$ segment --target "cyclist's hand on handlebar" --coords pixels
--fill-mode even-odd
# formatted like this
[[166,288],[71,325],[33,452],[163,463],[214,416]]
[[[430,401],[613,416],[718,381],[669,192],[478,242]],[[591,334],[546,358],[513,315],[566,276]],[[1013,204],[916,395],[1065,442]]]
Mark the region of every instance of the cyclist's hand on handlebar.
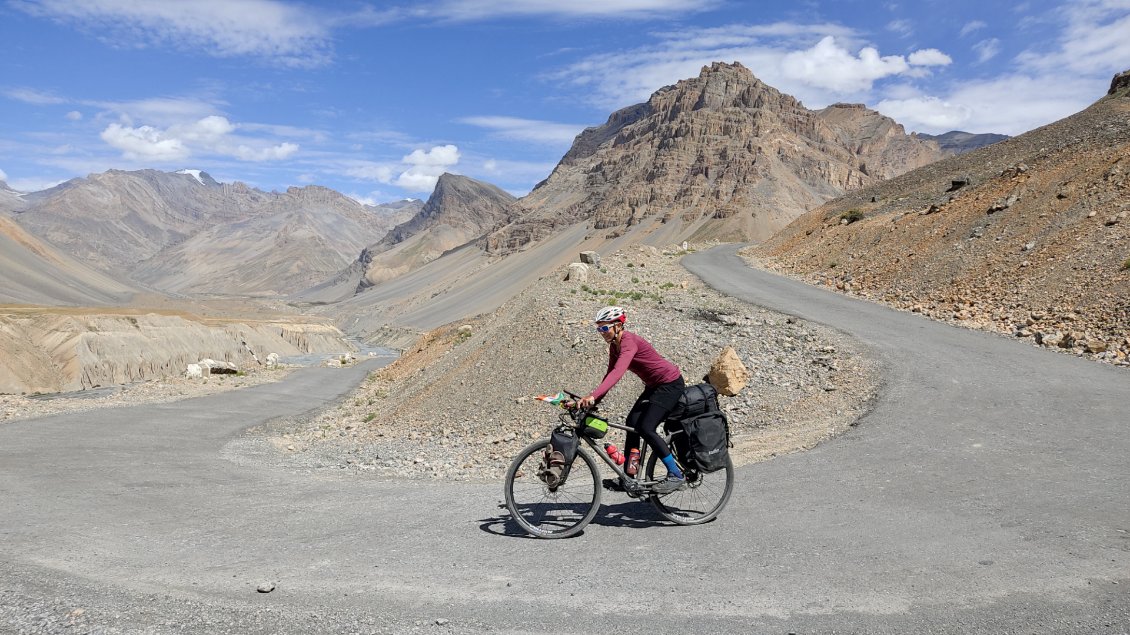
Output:
[[590,394],[580,399],[578,403],[579,408],[584,409],[590,409],[594,406],[596,399]]

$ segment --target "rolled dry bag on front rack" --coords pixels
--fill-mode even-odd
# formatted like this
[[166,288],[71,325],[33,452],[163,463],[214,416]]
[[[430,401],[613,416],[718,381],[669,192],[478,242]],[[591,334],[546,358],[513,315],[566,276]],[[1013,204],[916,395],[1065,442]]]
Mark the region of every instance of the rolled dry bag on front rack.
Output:
[[690,467],[704,473],[712,472],[724,468],[728,457],[729,437],[728,420],[719,409],[683,419],[681,423],[684,433],[685,438],[676,450],[685,454],[681,458]]
[[578,439],[571,429],[559,429],[552,432],[550,444],[546,449],[542,469],[538,477],[553,489],[565,481],[572,463],[575,459],[579,443]]

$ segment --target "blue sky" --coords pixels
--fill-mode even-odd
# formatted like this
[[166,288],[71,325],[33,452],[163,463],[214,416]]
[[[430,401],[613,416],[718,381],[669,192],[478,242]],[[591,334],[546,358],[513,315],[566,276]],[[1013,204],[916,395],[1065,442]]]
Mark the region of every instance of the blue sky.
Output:
[[547,176],[583,127],[602,124],[613,110],[646,100],[655,89],[695,75],[711,61],[739,61],[765,82],[817,109],[838,101],[861,102],[892,117],[912,131],[936,133],[952,130],[1017,134],[1077,112],[1104,94],[1114,73],[1130,68],[1130,0],[998,2],[954,0],[740,2],[733,0],[425,0],[414,2],[293,2],[281,0],[0,0],[0,178],[19,191],[32,191],[110,168],[204,169],[220,181],[240,181],[267,190],[312,184],[328,186],[368,203],[426,197],[445,170],[490,182],[520,197]]

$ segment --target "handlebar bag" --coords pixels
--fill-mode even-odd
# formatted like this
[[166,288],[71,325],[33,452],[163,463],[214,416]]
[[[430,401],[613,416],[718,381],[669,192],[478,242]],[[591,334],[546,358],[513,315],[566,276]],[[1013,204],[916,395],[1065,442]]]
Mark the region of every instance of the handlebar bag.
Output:
[[595,415],[590,414],[586,417],[584,426],[580,432],[587,437],[593,439],[601,439],[607,434],[609,426],[607,420]]

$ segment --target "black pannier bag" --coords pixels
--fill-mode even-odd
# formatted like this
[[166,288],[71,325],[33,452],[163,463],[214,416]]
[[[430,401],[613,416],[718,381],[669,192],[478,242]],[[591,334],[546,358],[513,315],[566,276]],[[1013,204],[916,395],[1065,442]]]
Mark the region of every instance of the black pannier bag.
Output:
[[686,387],[678,402],[669,414],[667,419],[681,420],[693,417],[710,411],[720,411],[717,399],[717,390],[707,382]]
[[710,411],[680,421],[685,434],[675,436],[682,439],[675,449],[682,452],[682,459],[687,466],[704,473],[709,473],[724,468],[727,462],[729,442],[728,420],[720,410]]
[[667,428],[670,433],[682,428],[684,434],[676,434],[673,439],[674,451],[686,467],[705,473],[712,472],[725,467],[729,446],[729,425],[718,403],[716,390],[708,381],[687,387],[676,406],[669,415]]
[[579,443],[577,436],[570,430],[555,430],[551,436],[550,446],[546,449],[543,463],[538,475],[540,479],[553,489],[565,482],[570,466],[575,459]]

